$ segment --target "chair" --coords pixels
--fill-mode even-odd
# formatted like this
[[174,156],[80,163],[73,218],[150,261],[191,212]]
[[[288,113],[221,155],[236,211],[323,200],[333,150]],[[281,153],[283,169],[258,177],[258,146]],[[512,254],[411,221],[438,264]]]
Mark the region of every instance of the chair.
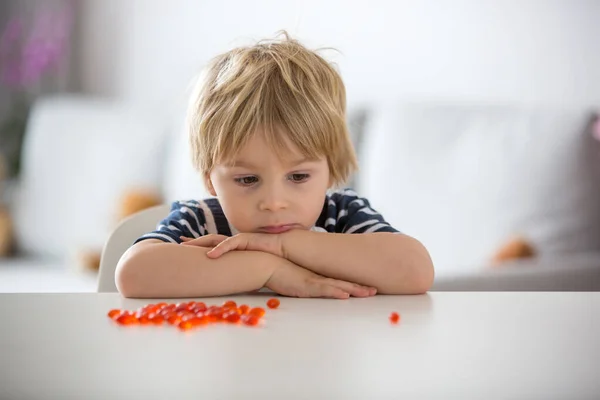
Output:
[[120,258],[133,243],[134,241],[145,233],[155,230],[158,222],[166,217],[170,211],[170,206],[166,204],[146,209],[135,214],[122,221],[111,234],[106,242],[102,252],[98,280],[98,292],[116,292],[117,290],[114,277],[116,266]]

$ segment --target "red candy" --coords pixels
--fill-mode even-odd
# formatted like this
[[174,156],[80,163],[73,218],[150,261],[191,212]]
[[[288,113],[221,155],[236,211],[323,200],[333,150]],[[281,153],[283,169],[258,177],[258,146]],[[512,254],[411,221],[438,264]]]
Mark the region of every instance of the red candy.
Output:
[[187,320],[189,321],[183,321],[179,323],[178,327],[182,330],[188,330],[192,328],[193,328],[193,324],[191,320]]
[[122,313],[116,320],[117,322],[122,325],[128,325],[137,324],[138,322],[137,318],[133,315],[128,313]]
[[231,301],[226,301],[223,305],[224,308],[237,308],[237,303],[234,301],[233,301],[229,300]]
[[239,306],[238,310],[240,311],[240,314],[248,314],[250,307],[248,305],[242,304],[244,305]]
[[400,319],[400,315],[396,312],[392,312],[389,317],[389,319],[392,324],[396,324],[398,323]]
[[246,325],[252,326],[256,326],[259,323],[260,319],[258,316],[251,314],[246,314],[248,315],[243,315],[241,318],[242,322]]
[[175,311],[177,312],[186,311],[188,310],[188,306],[187,303],[178,303],[177,305],[176,303]]
[[235,313],[231,313],[226,316],[225,317],[225,318],[228,322],[235,323],[239,322],[241,317],[240,316],[237,312]]
[[269,308],[274,309],[278,308],[280,304],[280,302],[278,299],[274,298],[270,299],[266,303]]
[[259,318],[265,315],[265,311],[263,308],[259,307],[255,307],[249,311],[249,314],[252,315],[259,317]]
[[206,305],[203,303],[199,303],[194,306],[195,307],[191,310],[193,313],[197,313],[206,311],[207,309]]

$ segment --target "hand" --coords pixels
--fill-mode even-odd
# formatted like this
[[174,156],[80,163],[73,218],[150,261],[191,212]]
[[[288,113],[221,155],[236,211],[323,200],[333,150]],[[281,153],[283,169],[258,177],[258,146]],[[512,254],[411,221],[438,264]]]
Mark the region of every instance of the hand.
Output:
[[280,234],[252,233],[241,233],[231,237],[220,235],[216,235],[212,234],[193,239],[185,237],[179,237],[183,240],[182,245],[191,245],[203,247],[213,247],[206,255],[210,258],[217,258],[226,253],[233,250],[260,251],[270,253],[282,257],[284,256],[283,246]]
[[318,297],[342,299],[346,299],[351,296],[356,297],[367,297],[374,296],[378,290],[345,281],[324,277],[283,259],[281,264],[278,265],[265,285],[268,288],[279,294],[292,297]]

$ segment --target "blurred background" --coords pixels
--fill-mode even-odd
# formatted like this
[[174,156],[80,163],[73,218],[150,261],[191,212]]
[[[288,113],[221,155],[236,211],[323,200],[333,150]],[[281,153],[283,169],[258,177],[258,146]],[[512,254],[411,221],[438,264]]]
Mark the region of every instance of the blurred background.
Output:
[[321,53],[336,64],[347,86],[348,121],[362,169],[348,182],[398,229],[421,240],[431,252],[436,268],[436,290],[600,290],[600,124],[596,115],[600,107],[600,0],[499,1],[456,0],[442,1],[354,1],[326,0],[213,2],[197,0],[0,0],[0,292],[62,292],[95,291],[100,252],[110,233],[122,219],[142,209],[176,200],[208,196],[190,163],[184,129],[184,114],[191,81],[211,57],[239,45],[248,45],[284,29],[312,49],[335,48]]

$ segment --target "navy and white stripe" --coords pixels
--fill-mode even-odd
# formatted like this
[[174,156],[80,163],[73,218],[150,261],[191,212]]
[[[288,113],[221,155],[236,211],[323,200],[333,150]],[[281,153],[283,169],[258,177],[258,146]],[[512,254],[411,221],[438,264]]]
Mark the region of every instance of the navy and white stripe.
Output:
[[[166,242],[181,243],[180,236],[191,237],[197,237],[209,234],[219,234],[227,236],[232,236],[238,233],[228,222],[217,198],[209,198],[202,201],[191,200],[173,202],[170,214],[158,224],[157,229],[140,237],[136,242],[147,239],[158,239]],[[362,233],[385,232],[400,233],[396,229],[389,225],[378,212],[371,207],[367,199],[359,197],[357,193],[349,189],[342,189],[328,192],[321,214],[312,230],[333,233]]]

